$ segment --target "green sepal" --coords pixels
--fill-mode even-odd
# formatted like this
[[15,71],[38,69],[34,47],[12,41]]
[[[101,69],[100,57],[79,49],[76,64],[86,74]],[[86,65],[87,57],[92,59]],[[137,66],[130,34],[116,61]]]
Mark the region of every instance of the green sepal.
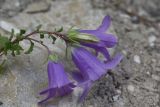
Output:
[[49,60],[56,62],[59,60],[58,56],[54,54],[50,55],[48,57]]
[[98,42],[99,40],[94,36],[87,34],[81,33],[73,29],[70,29],[68,32],[68,37],[71,41],[76,42]]
[[98,42],[99,40],[94,36],[86,34],[79,34],[74,38],[78,40],[77,41],[91,42]]

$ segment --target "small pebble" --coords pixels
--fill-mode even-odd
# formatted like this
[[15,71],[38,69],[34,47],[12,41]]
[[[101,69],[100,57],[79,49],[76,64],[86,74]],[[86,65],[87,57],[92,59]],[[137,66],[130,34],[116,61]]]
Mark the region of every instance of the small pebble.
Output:
[[136,55],[134,57],[134,62],[138,63],[139,65],[141,63],[140,56]]
[[148,70],[146,73],[146,74],[150,75],[151,74]]
[[116,90],[118,94],[121,94],[121,90],[118,89]]
[[131,92],[134,92],[134,88],[135,89],[133,85],[128,85],[127,89]]
[[148,40],[150,46],[153,47],[154,45],[154,43],[156,39],[157,38],[153,35],[149,37]]
[[155,80],[160,81],[160,77],[157,75],[152,74],[152,78]]
[[115,95],[114,97],[113,95],[113,101],[117,101],[119,99],[119,95]]
[[131,21],[136,24],[138,24],[140,21],[138,17],[137,16],[133,16],[132,18],[131,16]]
[[77,88],[73,91],[73,95],[77,97],[79,96],[79,95],[83,90],[81,88],[75,87]]
[[121,52],[125,55],[127,55],[127,52],[124,50]]

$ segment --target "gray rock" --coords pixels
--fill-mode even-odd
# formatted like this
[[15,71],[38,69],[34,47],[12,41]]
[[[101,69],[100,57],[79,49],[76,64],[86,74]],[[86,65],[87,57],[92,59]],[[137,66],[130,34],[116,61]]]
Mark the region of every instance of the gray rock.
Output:
[[46,12],[50,9],[50,4],[45,1],[39,1],[41,2],[37,2],[30,4],[32,5],[29,5],[25,11],[28,13],[33,14],[33,13]]
[[0,20],[0,28],[7,32],[11,32],[11,31],[13,28],[15,33],[19,33],[19,29],[17,28],[16,27],[16,26],[11,23],[7,22],[2,20],[1,22]]
[[[28,32],[33,31],[37,25],[41,24],[43,25],[42,29],[52,31],[56,28],[63,26],[65,30],[64,32],[72,26],[76,24],[76,28],[87,29],[94,29],[98,27],[102,20],[105,15],[110,15],[112,19],[112,23],[110,29],[106,32],[110,32],[117,36],[119,41],[118,44],[112,52],[110,52],[114,54],[121,51],[125,54],[122,62],[115,69],[111,70],[104,76],[101,79],[94,83],[92,88],[84,102],[79,105],[78,106],[76,102],[78,98],[82,91],[81,89],[77,88],[75,90],[71,95],[61,98],[56,98],[48,102],[44,107],[54,107],[52,106],[61,107],[119,107],[159,107],[160,102],[159,99],[160,95],[159,93],[160,87],[159,82],[160,72],[160,50],[159,52],[160,44],[160,39],[159,34],[156,28],[148,26],[141,22],[141,21],[135,24],[136,19],[128,14],[124,13],[121,7],[123,7],[128,10],[135,10],[139,14],[145,14],[147,19],[149,16],[146,11],[147,11],[144,5],[148,6],[148,4],[145,4],[144,0],[135,1],[131,0],[120,0],[121,2],[115,0],[92,0],[91,2],[88,0],[48,0],[51,6],[49,11],[44,12],[40,12],[37,14],[27,14],[26,11],[20,13],[13,17],[7,19],[3,19],[3,21],[8,22],[13,25],[17,28],[24,28],[28,29]],[[44,98],[46,96],[39,96],[38,92],[47,87],[47,77],[46,64],[43,63],[47,55],[46,50],[41,46],[35,43],[36,47],[31,55],[22,55],[15,58],[8,56],[8,63],[5,74],[0,77],[0,106],[5,107],[37,107],[37,102]],[[60,55],[67,71],[71,71],[75,69],[73,63],[69,60],[63,59],[65,55],[65,45],[63,41],[57,38],[56,44],[52,45],[50,40],[46,39],[45,38],[44,42],[51,50],[54,53]],[[11,10],[12,7],[3,7],[6,5],[12,5],[6,2],[1,5],[2,9],[1,16],[8,15],[4,13],[7,12],[4,8],[8,8]],[[157,40],[150,40],[154,43],[154,47],[149,46],[149,41],[150,33],[153,33]],[[19,0],[20,4],[25,5],[23,10],[27,7],[28,3],[32,3],[32,0]],[[133,59],[135,55],[140,56],[140,63],[136,64]],[[28,42],[24,42],[21,44],[25,47],[29,46]],[[34,35],[33,38],[39,39],[38,35]],[[159,8],[156,4],[154,8]],[[3,28],[4,30],[9,28]],[[116,3],[119,2],[120,5]],[[98,8],[96,8],[96,4]],[[98,7],[98,5],[102,5]]]
[[21,12],[26,8],[28,4],[34,1],[39,1],[37,0],[12,0],[12,2],[9,0],[1,0],[0,3],[0,17],[5,17],[3,18],[7,17],[11,17],[16,15],[20,12]]

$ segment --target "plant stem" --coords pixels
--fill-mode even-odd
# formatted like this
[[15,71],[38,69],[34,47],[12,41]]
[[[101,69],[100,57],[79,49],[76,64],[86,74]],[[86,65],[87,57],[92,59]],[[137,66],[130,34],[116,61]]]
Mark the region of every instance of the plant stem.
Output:
[[[65,35],[58,32],[54,32],[44,31],[34,31],[26,35],[22,38],[20,39],[16,38],[13,42],[12,40],[12,43],[16,43],[21,41],[25,39],[31,40],[36,42],[42,45],[46,48],[47,48],[48,52],[49,52],[49,51],[48,47],[39,41],[34,39],[30,38],[29,37],[35,34],[41,34],[39,33],[47,34],[53,36],[54,35],[61,38],[62,39],[66,42],[68,42],[69,41],[67,37]],[[1,57],[4,53],[3,52],[4,48],[1,48],[0,51],[0,55]]]
[[49,48],[44,44],[42,42],[32,38],[27,38],[25,39],[30,40],[38,43],[45,47],[47,50],[49,55],[50,52]]

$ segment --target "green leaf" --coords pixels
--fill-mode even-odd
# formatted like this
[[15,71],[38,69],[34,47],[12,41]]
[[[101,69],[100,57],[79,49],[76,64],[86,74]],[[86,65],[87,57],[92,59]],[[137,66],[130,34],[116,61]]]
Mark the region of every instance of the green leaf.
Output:
[[20,35],[22,35],[26,33],[26,30],[22,29],[20,31]]
[[52,35],[48,35],[48,38],[51,38],[53,40],[52,43],[53,44],[54,44],[57,38]]
[[35,44],[31,41],[30,40],[30,45],[29,49],[25,52],[25,54],[29,54],[33,51],[34,45]]
[[23,40],[23,33],[24,35],[26,31],[23,29],[21,29],[19,34],[18,32],[16,35],[16,39],[21,40]]
[[51,35],[52,41],[53,39],[52,44],[54,44],[56,40],[56,37],[52,36]]
[[13,38],[14,36],[14,29],[11,30],[11,35],[9,39],[10,42]]
[[44,34],[42,33],[40,33],[40,38],[43,39],[44,38]]
[[41,29],[42,25],[41,24],[36,27],[36,31],[39,31]]
[[18,55],[19,55],[21,50],[23,50],[23,49],[20,45],[19,43],[15,43],[10,42],[6,43],[6,44],[3,51],[4,51],[4,54],[7,55],[8,51],[11,51],[12,56],[15,56],[15,51],[17,56]]
[[23,40],[23,35],[19,33],[16,34],[16,39],[21,40]]
[[9,49],[12,53],[11,52],[12,56],[14,56],[16,55],[14,54],[19,55],[21,50],[23,50],[23,49],[19,44],[19,43],[14,44],[10,42],[10,43],[7,44],[5,48],[6,54],[8,50],[9,52]]
[[16,44],[12,44],[11,46],[11,50],[17,51],[18,50],[19,51],[24,49],[19,45],[19,43]]
[[6,37],[2,36],[0,36],[0,49],[5,47],[6,45],[9,41],[10,40]]

